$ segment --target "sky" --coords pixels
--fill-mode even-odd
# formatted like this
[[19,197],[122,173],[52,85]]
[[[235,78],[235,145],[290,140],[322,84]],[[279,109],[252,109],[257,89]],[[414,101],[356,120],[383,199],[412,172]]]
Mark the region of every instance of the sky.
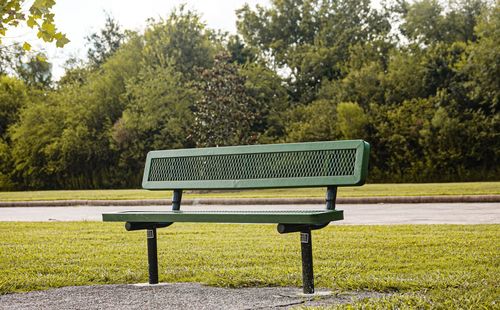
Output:
[[56,48],[54,44],[46,43],[36,38],[34,31],[27,28],[12,29],[6,35],[4,42],[8,44],[14,41],[22,42],[27,41],[32,45],[33,49],[46,51],[49,60],[53,65],[53,76],[57,81],[64,72],[63,67],[64,62],[70,57],[84,58],[86,54],[85,37],[103,28],[105,21],[105,11],[116,19],[123,29],[138,30],[144,30],[147,18],[167,17],[174,8],[184,3],[188,8],[199,12],[209,28],[218,29],[232,33],[236,33],[236,16],[235,11],[247,3],[252,7],[258,4],[268,7],[270,0],[224,0],[220,1],[212,0],[144,0],[137,1],[127,0],[87,0],[83,1],[71,0],[57,0],[54,8],[56,27],[61,31],[72,41],[63,48]]

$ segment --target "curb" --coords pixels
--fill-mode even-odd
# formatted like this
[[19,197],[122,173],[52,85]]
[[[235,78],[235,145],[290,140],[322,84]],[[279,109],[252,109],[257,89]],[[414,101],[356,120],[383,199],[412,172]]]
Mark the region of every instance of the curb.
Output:
[[[495,203],[500,202],[500,195],[452,195],[444,196],[395,196],[373,197],[353,197],[337,198],[337,204],[373,204],[396,203],[400,204],[409,203]],[[89,206],[157,206],[162,205],[166,206],[171,204],[170,199],[154,199],[150,200],[65,200],[43,201],[0,201],[0,207],[66,207]],[[234,199],[212,198],[198,198],[196,199],[186,199],[181,202],[185,205],[273,205],[296,204],[325,204],[325,198],[246,198]]]

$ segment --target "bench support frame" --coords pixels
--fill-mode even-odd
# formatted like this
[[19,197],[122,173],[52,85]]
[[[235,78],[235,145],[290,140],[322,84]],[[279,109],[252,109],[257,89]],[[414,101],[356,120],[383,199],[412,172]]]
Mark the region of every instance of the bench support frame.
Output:
[[[312,231],[326,227],[330,223],[325,223],[323,224],[314,225],[298,224],[278,224],[277,229],[280,234],[296,232],[300,232],[302,267],[303,291],[304,294],[314,294],[314,275],[313,268],[312,245]],[[337,186],[327,186],[326,201],[326,208],[329,210],[335,210],[335,204],[337,193]]]
[[305,229],[300,233],[301,248],[302,266],[303,294],[314,294],[314,277],[313,268],[312,245],[312,239],[311,228],[309,227]]
[[147,234],[147,242],[148,258],[149,280],[149,284],[158,284],[159,280],[158,279],[158,268],[157,245],[157,234],[156,227],[152,227],[146,230]]
[[[303,294],[314,294],[314,276],[313,267],[312,244],[312,231],[326,227],[330,223],[311,225],[307,224],[278,224],[277,229],[280,234],[300,232],[302,267]],[[153,223],[131,222],[126,222],[125,227],[127,231],[146,230],[147,236],[148,267],[149,269],[149,284],[159,284],[158,273],[157,235],[157,228],[161,228],[169,226],[174,223]],[[337,194],[337,186],[328,186],[326,196],[326,210],[335,210],[335,202]],[[182,190],[174,190],[172,200],[172,210],[180,210],[182,195]]]
[[[168,227],[174,223],[166,223],[134,222],[126,222],[125,227],[127,231],[146,230],[147,236],[147,248],[148,260],[149,280],[149,284],[159,284],[158,269],[157,239],[157,228],[161,228]],[[181,201],[182,197],[182,190],[174,190],[172,200],[172,210],[180,210]]]
[[149,284],[159,284],[158,269],[157,241],[157,228],[161,228],[169,226],[174,223],[152,223],[130,222],[126,222],[125,227],[127,231],[146,230],[147,246],[148,263],[149,279]]

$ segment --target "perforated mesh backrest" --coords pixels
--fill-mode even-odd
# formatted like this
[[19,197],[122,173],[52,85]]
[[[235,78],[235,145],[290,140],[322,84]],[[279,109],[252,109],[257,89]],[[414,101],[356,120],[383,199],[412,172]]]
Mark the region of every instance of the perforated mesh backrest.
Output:
[[362,140],[355,141],[343,141],[264,145],[212,148],[162,151],[155,151],[148,154],[143,182],[143,187],[151,189],[193,189],[216,188],[254,188],[277,187],[321,186],[330,185],[358,185],[363,183],[366,173],[369,145]]

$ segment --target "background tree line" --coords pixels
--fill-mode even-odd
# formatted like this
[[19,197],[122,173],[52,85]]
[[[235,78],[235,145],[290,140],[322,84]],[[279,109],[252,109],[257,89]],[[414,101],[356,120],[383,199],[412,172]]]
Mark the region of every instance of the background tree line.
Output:
[[274,0],[269,7],[243,7],[236,12],[238,35],[229,35],[206,27],[198,14],[180,7],[165,19],[149,20],[145,32],[123,31],[112,17],[108,17],[104,29],[88,37],[88,58],[68,60],[64,76],[57,82],[52,81],[49,65],[41,55],[18,46],[0,47],[0,189],[26,189],[139,187],[146,153],[150,150],[225,145],[328,140],[362,138],[372,144],[370,178],[372,182],[409,182],[499,180],[500,176],[500,4],[483,0],[457,0],[445,4],[432,0],[387,2],[381,9],[375,9],[368,0]]

